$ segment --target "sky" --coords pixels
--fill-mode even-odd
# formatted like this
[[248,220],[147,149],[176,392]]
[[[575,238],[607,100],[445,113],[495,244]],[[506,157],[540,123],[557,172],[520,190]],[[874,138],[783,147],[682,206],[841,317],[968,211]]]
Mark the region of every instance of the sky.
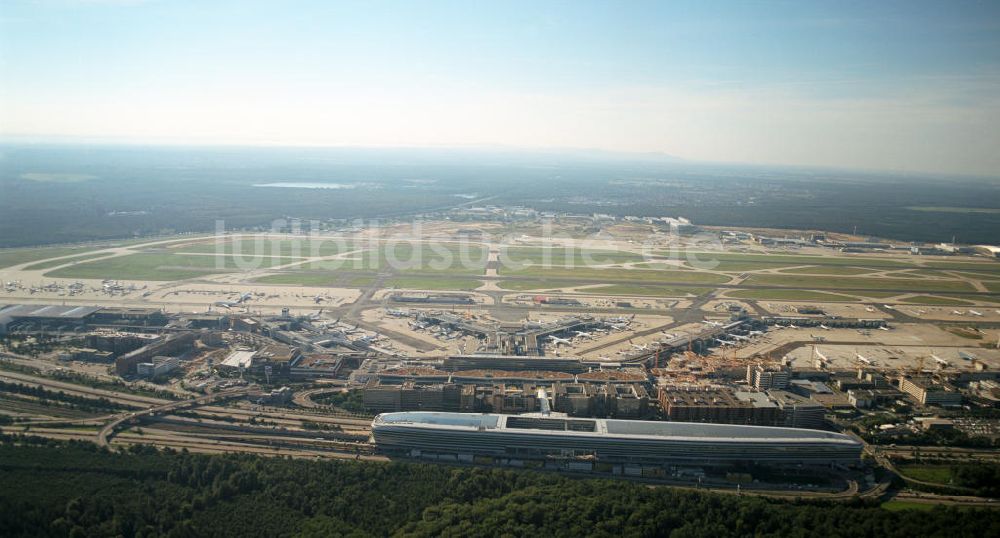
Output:
[[0,136],[3,140],[207,144],[374,146],[503,146],[517,148],[591,148],[611,151],[664,153],[691,160],[1000,176],[1000,2],[990,1],[658,1],[505,1],[501,2],[369,1],[0,0]]

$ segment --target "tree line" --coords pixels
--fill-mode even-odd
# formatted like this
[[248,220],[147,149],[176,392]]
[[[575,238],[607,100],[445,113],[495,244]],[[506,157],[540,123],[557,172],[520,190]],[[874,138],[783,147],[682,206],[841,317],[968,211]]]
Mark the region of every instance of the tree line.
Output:
[[552,473],[395,462],[321,461],[268,458],[240,454],[201,455],[136,445],[126,450],[109,451],[84,442],[62,443],[30,436],[4,436],[0,445],[0,536],[72,536],[179,537],[212,535],[265,536],[474,536],[495,535],[720,537],[725,536],[900,536],[1000,536],[1000,511],[939,507],[926,511],[889,511],[861,499],[845,503],[771,500],[762,498],[682,490],[607,479],[574,479]]

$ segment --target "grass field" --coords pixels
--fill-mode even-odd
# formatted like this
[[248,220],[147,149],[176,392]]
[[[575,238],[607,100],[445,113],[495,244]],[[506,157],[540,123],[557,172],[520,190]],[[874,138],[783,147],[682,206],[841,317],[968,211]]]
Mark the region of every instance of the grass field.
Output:
[[[903,268],[915,265],[903,261],[879,258],[856,257],[843,255],[837,256],[818,256],[787,254],[760,254],[725,252],[686,251],[673,254],[672,259],[688,260],[689,256],[693,256],[700,260],[711,260],[737,262],[751,262],[769,264],[780,266],[812,265],[835,266],[854,266],[884,268]],[[671,257],[669,252],[664,252],[660,255]]]
[[646,296],[669,297],[684,297],[690,295],[702,295],[712,292],[713,288],[684,287],[680,288],[675,288],[659,286],[612,285],[583,289],[580,293],[620,296]]
[[[436,272],[452,274],[481,275],[485,270],[488,254],[487,249],[474,245],[462,245],[407,243],[399,243],[391,245],[384,245],[375,250],[364,251],[360,268],[370,270],[383,270]],[[357,269],[353,264],[346,267]]]
[[808,267],[801,267],[789,269],[783,269],[781,273],[796,274],[833,275],[858,275],[869,274],[873,272],[886,270],[886,268],[871,268],[844,266],[812,266]]
[[586,285],[587,283],[573,281],[547,280],[509,280],[498,282],[498,286],[503,289],[515,291],[524,291],[569,288]]
[[1000,293],[1000,281],[982,281],[983,285],[991,292],[996,293]]
[[793,265],[787,264],[777,264],[764,262],[744,261],[717,261],[719,262],[709,263],[700,268],[704,270],[726,272],[740,272],[775,269],[780,269],[793,267]]
[[736,290],[727,292],[726,296],[732,298],[772,300],[809,300],[835,302],[857,301],[856,299],[842,295],[804,290],[776,289],[750,289],[748,290]]
[[395,277],[386,280],[385,287],[390,287],[406,289],[439,290],[471,290],[481,286],[481,282],[476,280],[459,278],[399,277]]
[[[243,270],[232,257],[159,253],[138,253],[128,255],[81,263],[45,273],[49,277],[166,281],[187,279],[215,273],[238,272]],[[270,267],[287,263],[294,260],[287,258],[262,258],[260,267]]]
[[722,275],[692,271],[676,270],[643,270],[564,268],[558,268],[546,269],[534,267],[529,267],[519,270],[501,269],[500,274],[510,276],[523,276],[569,280],[575,279],[617,282],[621,281],[646,284],[663,283],[720,284],[728,282],[729,278]]
[[247,256],[258,255],[267,256],[300,257],[328,256],[368,246],[364,245],[356,246],[343,240],[324,240],[269,238],[260,237],[252,238],[233,238],[225,237],[220,240],[212,239],[202,242],[175,246],[174,251],[181,253],[218,253],[231,254],[235,253]]
[[849,295],[853,295],[876,299],[883,299],[900,295],[902,293],[896,292],[883,292],[871,290],[865,290],[860,292],[850,292]]
[[927,261],[925,265],[930,268],[974,271],[987,274],[1000,275],[1000,262],[991,261],[975,262],[935,261],[937,260]]
[[55,260],[50,260],[30,265],[25,267],[25,270],[42,270],[66,264],[84,261],[109,255],[109,253],[102,253],[98,252],[96,253],[84,254],[77,256],[68,257]]
[[861,289],[917,291],[967,291],[971,292],[976,290],[965,281],[951,280],[896,279],[888,278],[842,277],[829,277],[798,275],[780,275],[754,274],[745,283],[749,284],[782,287],[814,289]]
[[937,296],[919,295],[904,299],[901,301],[910,304],[933,305],[970,305],[974,303],[960,299],[949,297]]
[[952,471],[950,465],[903,464],[898,466],[898,470],[908,477],[918,480],[942,484],[949,484],[952,478]]
[[569,266],[585,268],[592,265],[618,264],[629,262],[638,262],[644,259],[641,255],[622,251],[555,247],[510,247],[500,251],[499,261],[503,266],[513,267],[527,265],[549,264],[553,266]]
[[55,257],[87,253],[104,247],[50,247],[32,248],[0,249],[0,268],[13,266],[38,260],[42,260]]

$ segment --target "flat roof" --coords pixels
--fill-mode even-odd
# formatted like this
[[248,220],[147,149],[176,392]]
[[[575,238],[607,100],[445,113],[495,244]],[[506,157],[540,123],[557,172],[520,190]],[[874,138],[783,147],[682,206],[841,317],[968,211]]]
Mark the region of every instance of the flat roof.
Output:
[[811,429],[723,424],[577,418],[572,418],[556,415],[514,415],[435,412],[398,412],[377,415],[372,426],[405,424],[420,427],[471,430],[517,431],[543,435],[575,435],[645,439],[727,440],[784,441],[790,440],[813,441],[821,440],[857,443],[857,441],[843,434]]
[[253,358],[256,352],[252,350],[236,350],[231,353],[222,361],[221,365],[235,368],[240,367],[247,368],[251,366]]
[[0,310],[0,316],[11,318],[53,318],[80,319],[89,315],[102,309],[102,307],[96,306],[78,306],[48,305],[18,304],[16,305],[9,305]]

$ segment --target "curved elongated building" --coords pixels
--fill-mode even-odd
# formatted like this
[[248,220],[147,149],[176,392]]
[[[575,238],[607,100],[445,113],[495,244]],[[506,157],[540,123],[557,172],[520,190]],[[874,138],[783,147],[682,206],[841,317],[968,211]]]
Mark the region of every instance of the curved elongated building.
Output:
[[374,440],[381,451],[426,451],[443,453],[525,458],[570,458],[591,457],[600,461],[630,463],[719,463],[744,461],[782,463],[809,463],[856,462],[863,448],[860,442],[846,435],[818,430],[740,425],[569,418],[564,417],[433,412],[400,412],[377,415],[372,425]]

